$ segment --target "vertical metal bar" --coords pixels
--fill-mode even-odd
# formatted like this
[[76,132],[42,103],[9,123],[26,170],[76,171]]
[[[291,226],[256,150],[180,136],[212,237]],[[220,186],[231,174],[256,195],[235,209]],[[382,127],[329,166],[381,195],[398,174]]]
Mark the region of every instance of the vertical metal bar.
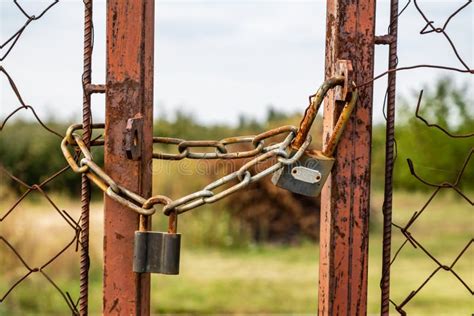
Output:
[[[337,148],[335,165],[321,195],[320,261],[319,286],[319,300],[318,311],[319,315],[365,315],[367,311],[368,232],[369,226],[370,192],[370,168],[372,109],[372,84],[360,88],[359,100]],[[326,69],[325,77],[328,78],[335,74],[337,59],[346,59],[352,61],[355,82],[360,83],[370,81],[373,77],[375,10],[375,0],[327,0]],[[333,93],[330,93],[325,103],[323,141],[326,145],[343,104],[335,101]]]
[[[395,106],[396,80],[396,72],[389,72],[388,77],[387,106],[386,144],[385,161],[385,177],[384,192],[383,215],[383,244],[382,267],[381,296],[381,315],[385,316],[389,315],[390,283],[391,242],[392,208],[392,190],[394,159]],[[391,36],[391,41],[389,45],[389,69],[395,69],[397,65],[397,49],[398,27],[398,0],[391,0],[391,4],[389,33]]]
[[[90,261],[89,260],[89,214],[90,192],[90,184],[86,175],[82,173],[81,180],[81,216],[80,227],[81,231],[80,238],[80,284],[79,307],[80,315],[84,316],[88,315],[88,282]],[[90,92],[86,88],[91,82],[91,65],[93,42],[93,24],[92,20],[93,4],[93,0],[84,0],[84,42],[83,65],[82,84],[83,88],[83,137],[85,145],[89,148],[91,136],[91,123],[92,119],[90,102],[91,100]]]
[[[119,184],[145,197],[151,196],[151,183],[153,100],[153,62],[154,40],[154,0],[107,0],[107,78],[105,136],[105,171]],[[149,315],[150,281],[149,274],[134,274],[132,270],[134,233],[139,227],[139,215],[107,197],[105,201],[104,256],[104,288],[103,315]],[[141,159],[137,161],[127,159],[124,147],[124,133],[128,118],[143,117],[142,139],[138,139],[142,146]],[[149,220],[143,220],[141,225],[150,226]]]

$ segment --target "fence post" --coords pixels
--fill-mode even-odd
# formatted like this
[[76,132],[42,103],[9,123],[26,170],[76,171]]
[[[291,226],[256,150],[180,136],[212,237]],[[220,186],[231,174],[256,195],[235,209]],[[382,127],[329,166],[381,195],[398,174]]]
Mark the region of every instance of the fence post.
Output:
[[[366,315],[367,309],[368,236],[370,188],[370,165],[372,110],[372,83],[359,88],[360,95],[357,105],[342,137],[336,153],[336,163],[321,195],[320,261],[319,286],[319,300],[318,309],[319,315]],[[335,74],[336,63],[338,59],[346,59],[352,61],[355,81],[359,84],[370,81],[373,77],[375,13],[375,0],[327,0],[326,66],[325,75],[327,79]],[[323,142],[327,141],[342,106],[334,101],[334,95],[330,94],[325,102]]]
[[[153,114],[153,63],[154,41],[154,0],[107,0],[107,51],[105,144],[105,171],[119,184],[145,197],[151,195],[152,132]],[[138,229],[140,219],[138,215],[129,209],[106,197],[105,202],[103,315],[148,315],[150,307],[150,274],[136,274],[132,272],[134,231]],[[141,158],[136,161],[127,159],[124,147],[124,141],[127,119],[142,117],[143,123],[137,140],[141,145]],[[152,224],[140,222],[145,225]]]

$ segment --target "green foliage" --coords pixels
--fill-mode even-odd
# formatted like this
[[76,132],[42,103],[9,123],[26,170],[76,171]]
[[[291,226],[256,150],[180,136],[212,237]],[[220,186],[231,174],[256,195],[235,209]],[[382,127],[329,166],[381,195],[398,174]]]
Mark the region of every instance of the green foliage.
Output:
[[[13,175],[22,181],[30,185],[40,183],[67,165],[61,152],[60,146],[61,138],[45,130],[40,126],[29,121],[18,120],[13,122],[9,122],[0,133],[0,164]],[[49,185],[44,189],[60,189],[73,194],[78,186],[78,178],[70,171],[68,171],[55,180],[53,184]],[[60,132],[65,131],[66,126],[53,122],[48,122],[48,127]],[[18,191],[24,190],[13,181],[6,180],[9,178],[2,174],[2,183],[6,182],[12,185],[13,190]]]
[[[415,116],[416,109],[415,105],[418,95],[412,99],[412,106],[405,98],[399,102],[398,123],[396,127],[397,157],[394,174],[394,186],[409,190],[428,189],[411,175],[406,159],[411,159],[418,175],[432,183],[454,182],[460,170],[474,143],[473,138],[452,138],[447,135],[437,128],[428,126],[419,118]],[[469,87],[457,87],[449,78],[442,78],[431,88],[425,87],[422,100],[420,106],[419,115],[431,124],[437,124],[455,135],[459,135],[474,132],[474,113],[472,109],[473,99],[469,97]],[[474,185],[474,174],[472,164],[468,166],[460,186],[473,189]],[[374,134],[374,152],[384,147],[384,140],[381,142],[382,127],[376,127]],[[375,174],[382,174],[379,166],[374,168]],[[377,155],[376,165],[379,160],[380,151]]]
[[[452,139],[436,128],[426,126],[421,120],[415,117],[415,107],[417,96],[409,99],[401,99],[398,105],[396,133],[398,153],[394,176],[396,187],[412,190],[425,188],[410,174],[406,159],[411,158],[419,174],[434,182],[453,181],[473,143],[472,138],[463,138]],[[35,122],[18,120],[9,122],[0,133],[0,163],[11,173],[28,184],[39,183],[55,172],[66,166],[60,147],[60,138],[46,131]],[[217,139],[237,135],[254,134],[279,125],[299,123],[301,113],[290,114],[281,112],[269,106],[266,119],[261,121],[242,115],[236,127],[223,124],[206,125],[197,121],[191,113],[176,112],[172,121],[161,117],[155,121],[154,130],[156,135],[189,139]],[[441,78],[432,88],[425,88],[420,110],[420,114],[431,123],[441,125],[454,134],[471,133],[474,126],[473,100],[470,96],[468,86],[458,87],[448,78]],[[380,124],[373,127],[373,161],[372,176],[374,188],[383,188],[385,145],[385,126]],[[69,170],[45,187],[49,190],[59,190],[71,194],[77,194],[80,187],[80,178]],[[321,121],[319,117],[315,124],[313,142],[316,149],[320,144]],[[463,186],[474,188],[474,172],[466,172]],[[51,121],[47,125],[56,130],[62,132],[66,130],[67,124]],[[93,150],[94,158],[102,165],[103,150],[98,148]],[[21,191],[19,186],[2,174],[2,182],[12,185],[14,190]],[[186,182],[177,194],[189,192]]]
[[[4,168],[11,174],[28,185],[39,184],[63,169],[68,166],[61,151],[60,145],[62,138],[46,130],[37,123],[29,121],[17,120],[8,123],[0,133],[0,165]],[[43,188],[47,191],[59,191],[73,195],[78,194],[80,187],[80,177],[69,169],[62,173]],[[24,188],[1,171],[1,184],[9,186],[14,191],[19,192],[23,192]],[[47,123],[47,127],[61,134],[65,133],[68,124],[52,121]],[[92,152],[95,160],[101,165],[103,161],[103,150],[94,148]],[[6,193],[6,190],[2,190],[2,194]]]

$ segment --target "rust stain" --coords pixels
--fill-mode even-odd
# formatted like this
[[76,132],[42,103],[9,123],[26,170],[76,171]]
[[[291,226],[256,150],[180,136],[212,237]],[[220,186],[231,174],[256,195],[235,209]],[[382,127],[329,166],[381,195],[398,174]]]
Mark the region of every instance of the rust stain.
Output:
[[[360,90],[360,97],[357,105],[345,130],[335,153],[336,161],[332,174],[321,194],[321,215],[319,304],[318,311],[319,315],[366,315],[367,291],[368,220],[369,219],[370,165],[372,87],[368,86]],[[373,78],[373,55],[375,2],[371,0],[327,0],[326,77],[332,76],[336,70],[336,62],[340,59],[352,60],[355,82],[364,82]],[[326,145],[342,106],[334,102],[334,96],[331,95],[326,99],[323,140]]]
[[[111,313],[117,308],[119,301],[119,300],[117,297],[113,302],[113,303],[109,311],[109,313]],[[120,312],[119,310],[116,311]]]
[[[104,148],[105,171],[117,182],[128,189],[146,197],[151,196],[151,174],[148,170],[151,163],[152,151],[153,57],[154,1],[146,0],[107,0],[107,74],[105,143]],[[105,201],[104,234],[104,302],[103,311],[104,315],[122,313],[126,315],[149,315],[149,274],[143,274],[136,276],[132,270],[134,231],[138,229],[139,219],[138,215],[106,197]],[[142,142],[141,161],[128,160],[124,148],[126,121],[139,113],[143,113]]]

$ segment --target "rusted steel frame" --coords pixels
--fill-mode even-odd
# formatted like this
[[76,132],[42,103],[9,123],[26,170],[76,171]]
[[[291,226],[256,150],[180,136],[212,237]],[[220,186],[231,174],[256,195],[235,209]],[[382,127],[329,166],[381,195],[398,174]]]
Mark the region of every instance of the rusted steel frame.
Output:
[[[120,185],[146,198],[151,196],[151,184],[153,97],[154,12],[154,0],[107,0],[107,57],[105,147],[105,172]],[[104,262],[103,315],[149,315],[150,277],[147,273],[134,274],[132,270],[134,231],[149,228],[151,222],[106,195],[105,199]],[[141,160],[128,160],[123,146],[127,120],[139,116],[143,117],[141,140]]]
[[[80,236],[80,280],[79,303],[79,309],[80,315],[88,315],[88,282],[90,262],[89,257],[89,229],[90,197],[90,185],[89,180],[86,175],[82,174],[81,177],[81,218],[80,225],[81,229]],[[91,82],[91,68],[93,44],[93,23],[92,19],[93,9],[93,0],[84,0],[84,41],[83,64],[83,73],[82,77],[83,93],[83,138],[85,146],[89,149],[92,131],[91,125],[92,121],[91,108],[91,97],[90,93],[86,88]]]
[[[395,159],[394,153],[395,147],[395,118],[396,84],[396,72],[390,72],[388,76],[387,105],[386,122],[386,137],[385,160],[385,172],[384,195],[384,201],[382,209],[383,215],[383,242],[382,265],[381,294],[381,315],[385,316],[389,315],[390,298],[390,275],[391,253],[392,206],[393,176],[393,171]],[[389,69],[395,69],[397,66],[397,48],[398,26],[398,0],[391,0],[389,35],[392,39],[389,45]]]
[[[335,153],[336,160],[330,176],[321,194],[320,252],[319,274],[319,298],[318,311],[319,315],[365,315],[367,309],[368,238],[370,199],[370,167],[372,104],[372,83],[359,86],[359,100],[350,120],[341,138]],[[369,82],[373,77],[374,36],[375,20],[375,0],[327,0],[326,70],[325,75],[328,79],[336,73],[337,60],[348,60],[352,62],[355,84]],[[330,92],[326,100],[323,124],[323,151],[329,139],[344,102],[335,101],[334,93]]]

